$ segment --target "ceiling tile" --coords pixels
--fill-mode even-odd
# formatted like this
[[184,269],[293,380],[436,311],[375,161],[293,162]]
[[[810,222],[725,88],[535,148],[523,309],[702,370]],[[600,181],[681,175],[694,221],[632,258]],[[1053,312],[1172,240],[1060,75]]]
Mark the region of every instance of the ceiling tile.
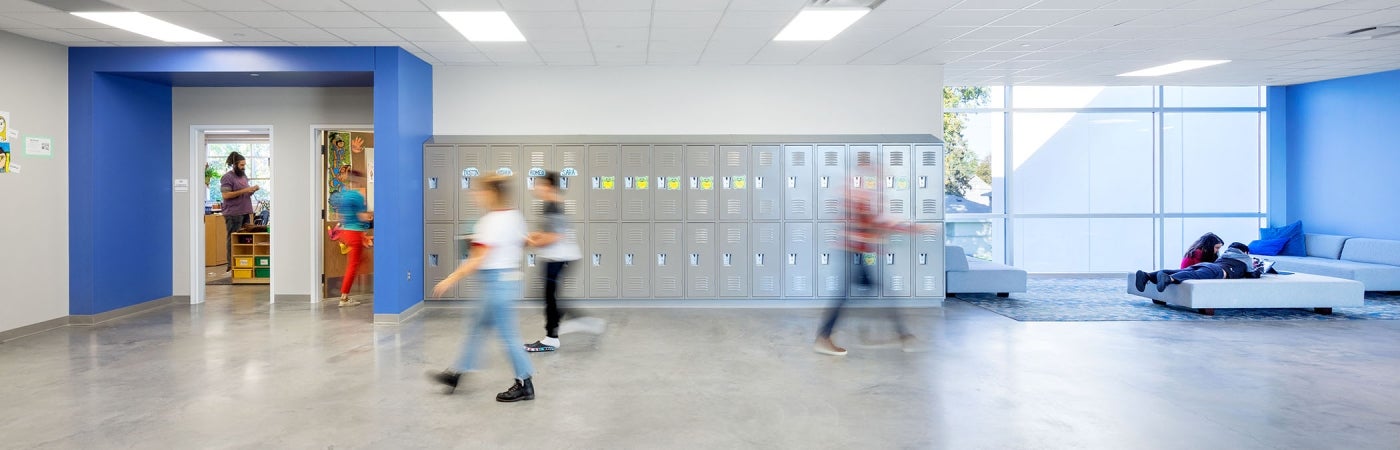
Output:
[[341,0],[358,11],[426,11],[429,9],[420,2],[409,0]]
[[287,12],[228,12],[220,14],[226,17],[253,28],[288,28],[311,27],[311,24]]
[[439,42],[418,42],[414,44],[424,51],[433,53],[440,52],[479,52],[473,44],[464,39],[456,42],[441,41]]
[[989,26],[980,28],[959,37],[956,39],[989,40],[1007,40],[1019,38],[1039,29],[1038,27],[1015,27]]
[[433,11],[499,11],[504,9],[498,0],[418,0],[423,4]]
[[1263,22],[1264,24],[1286,26],[1302,26],[1315,25],[1355,16],[1364,13],[1360,11],[1350,10],[1331,10],[1316,9],[1312,10],[1302,11],[1293,14],[1268,20]]
[[242,11],[275,11],[280,9],[261,0],[240,0],[236,1],[222,0],[184,0],[187,2],[211,11],[221,12]]
[[152,12],[147,15],[184,27],[197,30],[208,28],[234,28],[243,26],[243,24],[212,12]]
[[328,42],[341,41],[342,39],[323,30],[315,28],[270,28],[263,31],[280,39],[295,42],[305,42],[309,41],[322,42]]
[[107,3],[117,5],[132,11],[148,12],[159,11],[201,11],[203,8],[187,2],[183,0],[103,0]]
[[694,65],[698,63],[702,54],[698,52],[686,53],[659,53],[653,52],[648,55],[648,64],[667,65]]
[[1153,11],[1165,9],[1172,4],[1171,3],[1154,0],[1120,0],[1100,7],[1104,9],[1131,10],[1140,10]]
[[915,39],[921,39],[937,41],[943,41],[959,37],[978,29],[974,27],[937,26],[928,24],[924,24],[913,28],[904,33],[901,37],[907,37]]
[[521,29],[532,28],[582,28],[584,24],[578,12],[551,11],[527,11],[523,12],[514,12],[509,14],[511,20]]
[[550,65],[577,66],[587,66],[596,64],[592,52],[565,52],[549,53],[541,52],[540,56],[544,63]]
[[1072,10],[1025,10],[1015,12],[1002,18],[991,24],[993,26],[1033,26],[1040,27],[1052,25],[1083,13],[1082,11]]
[[356,46],[379,47],[397,47],[402,48],[407,51],[413,52],[418,50],[418,48],[412,44],[402,40],[391,40],[389,41],[352,41],[350,42]]
[[650,27],[651,13],[647,12],[586,12],[582,13],[583,19],[586,26],[590,28],[597,27],[612,27],[616,28],[629,27]]
[[963,27],[967,26],[978,27],[989,24],[1012,13],[1014,11],[998,10],[947,10],[928,20],[924,25],[939,26],[954,26]]
[[657,11],[724,11],[728,5],[729,0],[653,0],[653,8]]
[[577,11],[578,9],[574,0],[500,0],[500,4],[508,11]]
[[443,27],[448,25],[442,18],[435,13],[417,12],[367,12],[366,15],[381,25],[390,28],[426,28]]
[[1016,10],[1021,9],[1036,3],[1036,0],[977,0],[975,1],[968,1],[962,2],[951,7],[954,10]]
[[201,32],[220,39],[224,41],[235,42],[279,41],[279,39],[274,36],[252,28],[214,28],[201,30]]
[[695,53],[698,59],[699,54],[706,48],[706,42],[702,41],[653,41],[649,43],[648,51],[654,53]]
[[962,52],[935,50],[929,50],[906,60],[904,64],[948,64],[959,60],[964,57],[971,56],[974,52]]
[[705,11],[701,12],[691,11],[686,12],[664,11],[659,11],[654,13],[651,19],[651,27],[658,27],[687,28],[712,28],[716,27],[722,17],[723,13],[719,11]]
[[1359,28],[1375,26],[1400,24],[1400,9],[1391,9],[1368,12],[1324,23],[1323,25],[1341,26]]
[[31,28],[43,28],[42,26],[32,23],[8,17],[9,16],[0,15],[0,29]]
[[26,0],[0,0],[0,11],[6,14],[20,12],[59,12],[58,10],[50,7]]
[[[795,12],[809,3],[808,0],[731,0],[727,9],[729,11],[774,11]],[[889,0],[880,7],[889,4],[888,2],[893,0]]]
[[372,27],[370,28],[325,28],[324,30],[348,41],[398,41],[403,39],[389,29],[380,27]]
[[1152,13],[1148,11],[1125,10],[1094,10],[1066,19],[1055,26],[1109,27],[1119,25]]
[[[1042,0],[1028,7],[1028,9],[1054,9],[1077,10],[1089,10],[1098,8],[1112,3],[1116,0]],[[1254,2],[1260,0],[1250,0]]]
[[433,42],[466,41],[464,37],[453,28],[395,28],[394,31],[402,37],[412,42]]
[[1046,27],[1021,37],[1021,39],[1038,40],[1066,40],[1082,38],[1090,35],[1100,30],[1096,27],[1079,27],[1055,26],[1053,27]]
[[128,42],[163,42],[158,40],[146,37],[135,33],[120,29],[112,28],[84,28],[82,29],[63,29],[62,31],[76,35],[96,40],[102,41],[115,42],[119,41]]
[[353,11],[353,8],[339,0],[262,0],[281,9],[289,11]]
[[1337,0],[1270,0],[1250,5],[1255,8],[1270,9],[1310,9],[1325,6],[1339,1]]
[[709,40],[714,31],[712,28],[659,28],[653,27],[650,32],[650,39],[654,41],[697,41],[704,42]]
[[541,54],[548,53],[566,53],[591,52],[592,47],[588,41],[543,41],[531,40],[530,42],[537,52]]
[[701,56],[700,64],[707,65],[739,65],[746,64],[753,56],[757,52],[717,52],[707,51]]
[[748,64],[797,64],[821,46],[821,42],[779,42],[775,41],[766,45],[750,60]]
[[1324,9],[1351,9],[1367,11],[1371,11],[1389,8],[1394,8],[1399,5],[1393,0],[1344,0],[1335,3],[1331,3],[1321,7]]
[[738,11],[730,10],[724,14],[718,26],[722,28],[730,27],[745,28],[772,28],[775,32],[783,27],[796,16],[797,11]]
[[[856,22],[851,28],[892,28],[907,29],[923,23],[936,15],[938,11],[920,10],[885,10],[877,8]],[[785,25],[789,18],[781,24]]]
[[381,25],[360,12],[294,12],[293,14],[302,19],[319,27],[326,28],[336,27],[337,28],[350,28],[377,27]]
[[528,28],[520,30],[529,42],[543,41],[567,41],[586,42],[588,40],[588,36],[584,28]]
[[601,41],[645,41],[649,39],[650,30],[646,28],[587,28],[589,39]]
[[577,0],[579,10],[584,11],[650,11],[652,7],[652,0]]
[[492,62],[485,54],[474,50],[469,51],[461,50],[456,51],[432,51],[428,52],[429,55],[445,62]]
[[648,41],[591,41],[592,50],[595,55],[628,55],[639,56],[644,58],[647,52]]

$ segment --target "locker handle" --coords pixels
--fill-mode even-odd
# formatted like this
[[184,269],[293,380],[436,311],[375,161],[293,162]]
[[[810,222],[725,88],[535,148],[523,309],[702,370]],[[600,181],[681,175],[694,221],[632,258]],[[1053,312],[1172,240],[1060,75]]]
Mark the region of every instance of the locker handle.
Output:
[[690,254],[690,261],[692,266],[699,266],[700,262],[700,254],[698,253],[694,253]]
[[536,267],[536,255],[532,253],[527,255],[527,266],[530,267]]
[[893,265],[895,260],[895,254],[893,253],[887,253],[886,256],[886,264],[889,265]]
[[437,254],[430,254],[429,257],[429,264],[431,267],[435,267],[439,266],[439,255]]
[[[797,253],[789,253],[787,256],[788,264],[791,265],[796,265],[797,261]],[[825,260],[825,255],[823,255],[823,260]]]
[[829,253],[822,253],[820,256],[820,264],[823,265],[829,265],[830,255]]
[[928,176],[920,176],[918,179],[918,187],[922,189],[927,188],[928,186]]
[[756,176],[755,179],[755,189],[763,189],[763,183],[764,177],[760,176]]
[[559,189],[564,190],[570,189],[569,188],[569,177],[560,177],[560,184]]
[[601,254],[596,253],[592,255],[592,262],[593,266],[600,266],[601,264]]
[[862,177],[858,176],[854,176],[856,177],[852,177],[853,181],[853,183],[852,187],[855,188],[861,188],[862,186]]
[[634,254],[632,253],[628,253],[624,255],[624,261],[625,265],[630,266],[634,265]]
[[885,187],[888,188],[893,188],[894,186],[894,179],[893,175],[888,177],[887,176],[885,182],[886,180]]
[[666,264],[667,254],[663,253],[658,253],[657,256],[657,265],[660,266],[665,266]]
[[787,178],[789,188],[796,188],[797,182],[797,177],[793,176],[791,176]]
[[755,255],[755,266],[763,266],[764,264],[765,255],[762,253],[758,253],[756,254]]
[[927,253],[920,253],[918,258],[919,260],[919,264],[922,265],[927,265],[928,255]]
[[428,188],[434,190],[438,189],[439,184],[438,180],[440,180],[436,177],[430,177],[428,180]]
[[724,253],[722,259],[724,268],[725,267],[731,267],[732,265],[732,254],[728,253]]
[[534,190],[534,188],[536,177],[528,177],[527,179],[526,177],[527,190]]
[[819,183],[821,188],[829,188],[829,177],[825,176],[824,176],[820,178]]

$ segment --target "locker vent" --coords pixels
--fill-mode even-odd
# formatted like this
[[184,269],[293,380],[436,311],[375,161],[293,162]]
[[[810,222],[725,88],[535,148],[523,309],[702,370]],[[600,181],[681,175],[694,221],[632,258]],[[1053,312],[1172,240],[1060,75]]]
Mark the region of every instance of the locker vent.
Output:
[[825,277],[825,288],[827,292],[842,292],[842,285],[838,276],[830,275]]
[[934,199],[924,199],[921,204],[921,213],[926,214],[938,214],[938,202]]
[[636,295],[638,294],[645,295],[647,291],[644,277],[636,275],[628,276],[625,282],[624,292],[630,295]]
[[593,234],[595,244],[602,246],[612,245],[614,242],[612,239],[614,238],[614,234],[605,230],[599,230]]
[[743,211],[743,204],[742,200],[736,199],[727,199],[726,202],[726,214],[733,215],[742,215]]
[[592,161],[595,168],[611,168],[614,164],[611,152],[599,151],[600,152],[591,153],[592,157]]
[[431,153],[432,159],[430,165],[435,168],[440,167],[447,167],[447,154],[443,153]]
[[733,292],[744,293],[742,278],[743,277],[737,276],[730,275],[732,276],[726,276],[726,281],[725,283],[727,292]]
[[806,167],[806,160],[807,152],[795,152],[790,155],[792,155],[792,160],[791,162],[794,167]]
[[772,167],[775,163],[775,156],[774,152],[768,151],[761,151],[758,155],[758,165],[761,167]]
[[841,214],[840,200],[829,199],[823,201],[823,212],[827,214],[832,214],[837,215]]
[[600,292],[608,292],[617,283],[610,277],[603,276],[599,277],[594,277],[593,281],[592,290]]
[[937,285],[936,276],[930,275],[925,276],[921,277],[921,291],[936,292],[937,290]]
[[768,215],[773,214],[776,207],[776,202],[772,200],[760,200],[757,206],[758,206],[757,210],[759,214]]
[[809,291],[810,289],[809,283],[810,283],[809,277],[804,275],[797,275],[792,277],[792,284],[793,290],[800,293]]
[[693,280],[694,282],[693,287],[696,292],[709,292],[713,284],[711,277],[707,276],[696,276]]
[[567,215],[578,215],[578,200],[564,200],[564,213]]
[[663,276],[658,279],[658,293],[667,292],[677,292],[679,289],[679,278],[672,276]]
[[889,213],[901,215],[906,213],[906,204],[904,200],[900,199],[892,199],[889,204],[890,209]]
[[921,165],[925,167],[936,167],[938,164],[938,152],[934,151],[921,151]]
[[727,167],[736,168],[743,167],[744,155],[742,151],[736,150],[730,150],[726,152],[726,163]]
[[808,208],[807,201],[800,199],[794,199],[791,203],[792,211],[794,215],[806,215],[809,213]]
[[874,165],[873,156],[872,152],[866,151],[857,152],[857,166],[864,167],[868,167]]
[[790,232],[792,241],[796,243],[806,243],[809,239],[805,228],[797,228],[789,230]]
[[536,167],[541,167],[545,166],[545,162],[546,156],[545,152],[541,151],[535,151],[530,153],[530,162],[531,166]]
[[578,290],[578,277],[574,276],[569,277],[565,277],[562,283],[565,290],[574,291]]
[[532,199],[531,204],[531,211],[535,217],[539,217],[543,215],[544,206],[544,202],[540,200],[536,199]]
[[645,165],[645,155],[640,152],[631,151],[631,152],[624,152],[624,166],[630,168],[639,168]]
[[710,214],[710,203],[708,199],[700,198],[695,201],[693,205],[694,207],[693,211],[698,215],[706,215]]
[[764,227],[760,233],[758,238],[760,243],[769,243],[769,244],[777,242],[777,231],[776,227]]
[[698,167],[713,167],[712,153],[704,151],[699,151],[692,153],[694,155],[692,161],[693,164]]
[[727,229],[725,238],[727,243],[732,244],[737,244],[741,243],[744,235],[744,229],[736,227]]
[[578,166],[580,162],[580,158],[579,157],[581,152],[577,150],[570,151],[560,151],[561,159],[561,167],[571,167]]
[[824,154],[824,166],[831,167],[840,167],[840,160],[839,153],[834,151],[825,151]]
[[661,215],[674,216],[680,215],[680,202],[677,200],[663,200],[659,202],[659,211]]
[[627,234],[627,239],[629,243],[638,244],[643,244],[647,242],[647,234],[645,230],[638,228],[629,230]]
[[434,216],[438,216],[439,217],[448,215],[447,202],[439,200],[435,200],[432,202],[431,215]]
[[594,211],[603,214],[607,214],[612,211],[616,211],[616,206],[612,200],[608,199],[596,199],[594,206]]
[[450,243],[450,234],[447,230],[443,229],[435,229],[432,233],[432,238],[431,242],[436,245],[446,245]]
[[463,168],[479,166],[481,165],[481,154],[479,153],[479,149],[469,149],[469,150],[461,153],[461,164]]
[[903,167],[905,164],[905,152],[901,151],[895,151],[889,153],[889,165],[893,167]]
[[823,231],[823,242],[826,243],[840,242],[842,237],[840,230],[836,229],[827,229]]
[[647,216],[647,210],[646,206],[648,202],[643,199],[635,199],[627,201],[626,211],[628,214],[642,216]]
[[672,243],[678,241],[678,230],[669,227],[659,229],[657,233],[659,238],[660,242],[665,243]]
[[890,282],[890,287],[891,291],[896,292],[903,292],[907,290],[906,283],[904,276],[900,275],[892,275]]
[[777,291],[777,277],[771,276],[761,276],[758,281],[758,285],[760,290],[765,293],[772,293]]
[[709,228],[697,228],[693,236],[695,244],[700,245],[707,245],[710,243]]
[[680,166],[678,159],[679,155],[677,152],[659,152],[656,156],[658,168],[676,168]]
[[923,242],[930,243],[936,243],[941,241],[937,233],[932,231],[927,231],[922,233],[921,233],[920,237]]
[[515,157],[514,153],[507,151],[496,154],[496,158],[498,167],[515,167]]

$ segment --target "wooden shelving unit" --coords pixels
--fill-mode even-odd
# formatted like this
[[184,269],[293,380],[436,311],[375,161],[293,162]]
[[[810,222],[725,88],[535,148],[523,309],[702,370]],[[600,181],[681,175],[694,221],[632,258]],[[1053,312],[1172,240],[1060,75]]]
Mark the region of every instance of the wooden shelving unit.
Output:
[[238,232],[231,235],[233,259],[232,263],[233,273],[232,284],[270,284],[270,233],[250,233]]

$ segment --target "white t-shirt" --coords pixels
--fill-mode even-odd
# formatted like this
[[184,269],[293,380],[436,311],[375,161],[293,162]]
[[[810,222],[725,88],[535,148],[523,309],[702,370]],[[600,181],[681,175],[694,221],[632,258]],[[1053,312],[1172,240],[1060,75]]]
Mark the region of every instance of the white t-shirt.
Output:
[[523,255],[523,249],[527,232],[527,227],[522,213],[517,210],[492,211],[481,218],[476,224],[473,230],[473,245],[480,244],[489,247],[489,252],[479,269],[518,269]]

